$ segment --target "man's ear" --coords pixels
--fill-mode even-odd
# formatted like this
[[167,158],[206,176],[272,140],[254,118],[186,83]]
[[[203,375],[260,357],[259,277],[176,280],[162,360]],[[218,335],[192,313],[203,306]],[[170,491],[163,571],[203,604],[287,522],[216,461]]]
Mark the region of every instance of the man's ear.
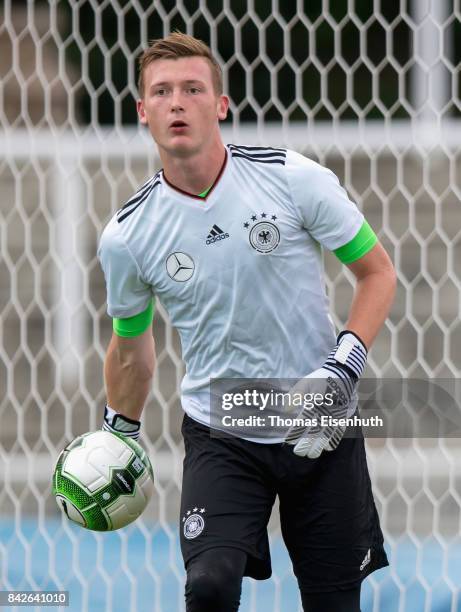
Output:
[[229,105],[229,100],[228,96],[224,95],[220,95],[219,98],[218,102],[217,115],[219,120],[225,120],[227,116]]
[[143,102],[142,99],[138,99],[136,103],[136,107],[139,120],[141,124],[146,125],[147,125],[147,120]]

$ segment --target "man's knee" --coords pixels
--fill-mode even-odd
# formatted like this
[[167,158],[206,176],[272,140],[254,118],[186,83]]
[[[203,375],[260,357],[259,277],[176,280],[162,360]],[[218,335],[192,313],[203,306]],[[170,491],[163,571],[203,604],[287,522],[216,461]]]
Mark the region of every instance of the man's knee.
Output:
[[186,586],[186,599],[188,604],[193,604],[190,611],[201,610],[206,611],[220,609],[224,605],[229,606],[229,600],[234,600],[237,593],[236,584],[231,585],[220,570],[220,568],[211,568],[205,569],[201,568],[196,570],[192,570],[188,575]]
[[246,553],[235,549],[217,548],[202,553],[190,561],[187,568],[186,596],[187,612],[233,612],[238,610],[240,599],[242,578],[246,562]]

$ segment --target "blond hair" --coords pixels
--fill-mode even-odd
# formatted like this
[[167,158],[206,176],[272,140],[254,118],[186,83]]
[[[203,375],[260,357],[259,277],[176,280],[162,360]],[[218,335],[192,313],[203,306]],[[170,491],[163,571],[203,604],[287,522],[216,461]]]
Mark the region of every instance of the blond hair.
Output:
[[219,95],[223,93],[222,71],[220,66],[213,56],[209,47],[202,41],[189,35],[176,31],[164,38],[153,40],[148,48],[143,52],[138,61],[139,70],[138,87],[141,98],[144,96],[144,70],[153,62],[160,59],[176,59],[184,57],[202,57],[209,61],[215,92]]

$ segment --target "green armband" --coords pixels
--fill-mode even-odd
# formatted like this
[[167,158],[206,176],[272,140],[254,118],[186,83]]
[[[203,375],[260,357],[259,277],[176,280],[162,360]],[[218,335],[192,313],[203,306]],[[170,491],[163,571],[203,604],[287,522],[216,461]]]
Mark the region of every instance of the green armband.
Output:
[[128,337],[135,337],[140,335],[145,332],[152,323],[154,312],[154,301],[151,301],[146,310],[132,317],[120,319],[115,317],[113,320],[113,330],[117,336]]
[[365,219],[360,229],[356,235],[351,241],[335,250],[334,253],[342,263],[346,264],[351,263],[359,259],[371,250],[375,246],[378,241],[378,237]]

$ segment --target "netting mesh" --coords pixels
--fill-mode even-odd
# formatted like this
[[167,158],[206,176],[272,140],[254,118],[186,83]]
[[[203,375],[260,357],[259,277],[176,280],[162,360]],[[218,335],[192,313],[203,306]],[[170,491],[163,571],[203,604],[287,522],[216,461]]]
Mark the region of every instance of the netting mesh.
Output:
[[[225,88],[231,97],[230,116],[223,128],[226,142],[292,147],[335,171],[392,256],[397,268],[399,283],[395,305],[370,355],[370,373],[380,377],[459,377],[461,358],[460,291],[461,283],[461,161],[458,140],[461,105],[461,10],[458,0],[376,2],[371,0],[280,2],[276,0],[170,1],[103,1],[5,2],[0,11],[0,391],[0,587],[5,588],[73,588],[77,610],[138,610],[146,596],[156,610],[182,610],[183,571],[177,548],[176,517],[179,506],[181,459],[179,385],[183,372],[179,342],[160,304],[154,324],[159,363],[144,420],[144,439],[156,473],[157,498],[134,528],[102,538],[61,524],[50,490],[51,469],[59,451],[76,435],[99,427],[104,403],[103,360],[112,326],[105,313],[105,284],[96,257],[97,238],[109,217],[159,165],[159,158],[146,133],[135,126],[136,57],[149,40],[178,28],[207,40],[223,67]],[[457,439],[390,439],[368,441],[369,464],[392,565],[383,578],[371,576],[366,587],[368,610],[461,610],[458,592],[461,563],[459,555],[460,499],[459,453]],[[290,565],[280,557],[270,583],[245,587],[242,610],[267,609],[294,609],[299,604]],[[352,294],[352,277],[336,259],[326,254],[327,286],[336,325],[344,325]],[[276,512],[270,526],[275,556],[280,550]]]

